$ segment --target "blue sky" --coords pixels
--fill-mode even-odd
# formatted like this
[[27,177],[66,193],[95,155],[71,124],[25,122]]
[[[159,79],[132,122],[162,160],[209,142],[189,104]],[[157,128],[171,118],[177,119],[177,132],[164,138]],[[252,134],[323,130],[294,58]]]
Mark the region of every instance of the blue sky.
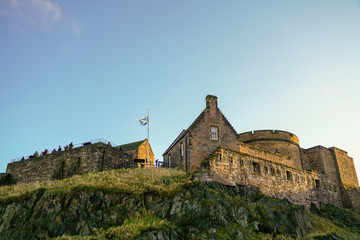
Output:
[[353,157],[359,173],[360,167],[360,150],[358,137],[360,133],[360,5],[359,1],[328,0],[308,1],[157,1],[101,1],[1,0],[0,8],[0,172],[5,172],[7,163],[12,159],[73,142],[79,143],[98,138],[104,138],[119,145],[146,138],[146,128],[140,125],[138,119],[143,118],[150,107],[150,142],[155,153],[159,158],[181,130],[188,127],[205,106],[205,95],[210,94],[218,96],[219,106],[238,133],[260,129],[278,129],[292,132],[299,137],[301,147],[306,148],[318,145],[329,147],[336,146],[347,151]]

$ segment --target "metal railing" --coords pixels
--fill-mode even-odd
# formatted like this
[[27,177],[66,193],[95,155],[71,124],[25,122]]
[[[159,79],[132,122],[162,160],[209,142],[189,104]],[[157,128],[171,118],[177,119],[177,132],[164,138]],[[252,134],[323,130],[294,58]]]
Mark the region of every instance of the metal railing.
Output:
[[[117,147],[117,145],[103,138],[100,138],[96,139],[86,142],[74,144],[72,149],[73,149],[97,143],[102,143],[106,144],[110,143],[112,147]],[[28,155],[30,156],[26,156],[12,159],[11,162],[12,163],[17,162],[23,160],[27,160],[36,157],[33,155]],[[72,150],[70,149],[65,150],[63,146],[61,153],[62,152],[67,151]],[[40,153],[38,157],[47,156],[45,155],[40,155]],[[48,156],[49,155],[53,154],[49,151],[49,152]],[[55,148],[56,150],[58,149],[56,148]],[[58,152],[57,150],[56,153]]]
[[167,162],[159,161],[154,165],[158,168],[162,167],[167,168],[173,168],[177,167],[177,164],[171,163],[170,164]]

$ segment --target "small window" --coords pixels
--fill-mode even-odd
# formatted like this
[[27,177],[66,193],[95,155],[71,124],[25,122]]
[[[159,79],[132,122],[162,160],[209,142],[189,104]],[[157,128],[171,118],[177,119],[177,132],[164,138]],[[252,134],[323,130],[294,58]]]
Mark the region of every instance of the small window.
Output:
[[168,165],[170,168],[171,162],[171,157],[169,153],[168,158]]
[[263,171],[266,176],[268,173],[268,167],[266,166],[265,165]]
[[184,156],[184,143],[181,143],[180,146],[180,156]]
[[292,181],[293,179],[293,177],[292,172],[288,171],[286,171],[286,174],[287,180]]
[[239,159],[239,167],[243,167],[243,160],[241,159]]
[[279,169],[277,169],[277,175],[280,176],[281,176],[281,173]]
[[218,127],[212,126],[210,127],[211,133],[211,140],[218,140]]
[[253,172],[256,173],[260,174],[260,164],[255,162],[253,162]]
[[272,167],[270,167],[270,172],[272,176],[275,176],[275,169]]
[[316,179],[315,180],[315,186],[316,188],[320,188],[320,180]]

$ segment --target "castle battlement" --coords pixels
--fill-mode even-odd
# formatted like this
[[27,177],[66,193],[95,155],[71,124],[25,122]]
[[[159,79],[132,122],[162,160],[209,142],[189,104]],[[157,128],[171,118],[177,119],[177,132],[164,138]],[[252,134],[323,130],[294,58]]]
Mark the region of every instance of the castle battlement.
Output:
[[304,205],[309,209],[311,202],[316,203],[320,202],[333,204],[339,207],[343,207],[341,196],[336,184],[328,179],[325,174],[315,171],[307,171],[264,159],[241,152],[222,147],[219,147],[211,156],[209,160],[209,167],[214,179],[223,182],[245,185],[250,185],[258,187],[264,194],[280,198],[288,198],[292,203]]
[[131,156],[122,151],[116,149],[101,142],[85,145],[84,146],[43,156],[36,157],[25,160],[9,163],[7,167],[6,173],[11,175],[11,179],[12,183],[25,183],[39,181],[61,179],[73,176],[74,175],[81,175],[87,173],[120,168],[133,162]]
[[248,143],[256,141],[268,140],[275,141],[286,141],[294,144],[299,145],[299,141],[298,137],[294,134],[286,131],[278,130],[257,130],[255,131],[251,131],[239,134],[239,141],[243,142]]
[[[230,180],[234,183],[255,185],[259,187],[265,194],[278,197],[285,197],[296,203],[309,206],[310,202],[324,202],[353,209],[360,213],[360,192],[353,159],[347,155],[346,151],[334,147],[330,148],[319,146],[307,149],[300,148],[299,139],[295,134],[280,130],[263,130],[251,131],[237,134],[218,107],[217,97],[208,95],[206,99],[206,107],[186,131],[177,138],[164,153],[164,162],[174,164],[187,171],[196,171],[201,170],[203,166],[210,166],[207,172],[222,179]],[[217,150],[220,145],[221,152]],[[275,169],[276,174],[270,169]]]

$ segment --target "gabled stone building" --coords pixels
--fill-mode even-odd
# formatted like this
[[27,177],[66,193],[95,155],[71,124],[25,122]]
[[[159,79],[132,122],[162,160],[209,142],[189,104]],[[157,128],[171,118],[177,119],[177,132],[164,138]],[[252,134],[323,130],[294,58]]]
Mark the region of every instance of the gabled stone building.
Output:
[[352,158],[344,151],[335,147],[327,148],[321,146],[305,149],[300,147],[298,137],[290,132],[275,130],[264,130],[254,131],[238,134],[217,106],[217,97],[209,95],[206,98],[206,107],[187,130],[183,130],[163,154],[165,165],[176,166],[181,168],[188,172],[200,170],[207,174],[211,180],[217,180],[227,184],[253,185],[259,187],[265,194],[281,198],[287,198],[294,203],[310,207],[310,202],[317,203],[321,202],[333,204],[337,206],[351,208],[360,213],[360,197],[359,184]]
[[[154,164],[154,154],[150,145],[150,143],[148,148],[148,139],[144,139],[146,140],[143,140],[131,143],[121,145],[116,148],[132,156],[133,159],[143,160],[146,165],[153,166]],[[148,156],[149,158],[147,163],[146,161],[147,155],[147,151],[149,152]]]
[[217,97],[209,95],[206,98],[206,107],[191,125],[188,129],[182,131],[174,141],[168,148],[163,155],[165,164],[175,165],[189,172],[199,170],[204,159],[208,158],[210,154],[214,152],[218,146],[222,146],[234,149],[238,147],[237,133],[225,117],[217,105]]

